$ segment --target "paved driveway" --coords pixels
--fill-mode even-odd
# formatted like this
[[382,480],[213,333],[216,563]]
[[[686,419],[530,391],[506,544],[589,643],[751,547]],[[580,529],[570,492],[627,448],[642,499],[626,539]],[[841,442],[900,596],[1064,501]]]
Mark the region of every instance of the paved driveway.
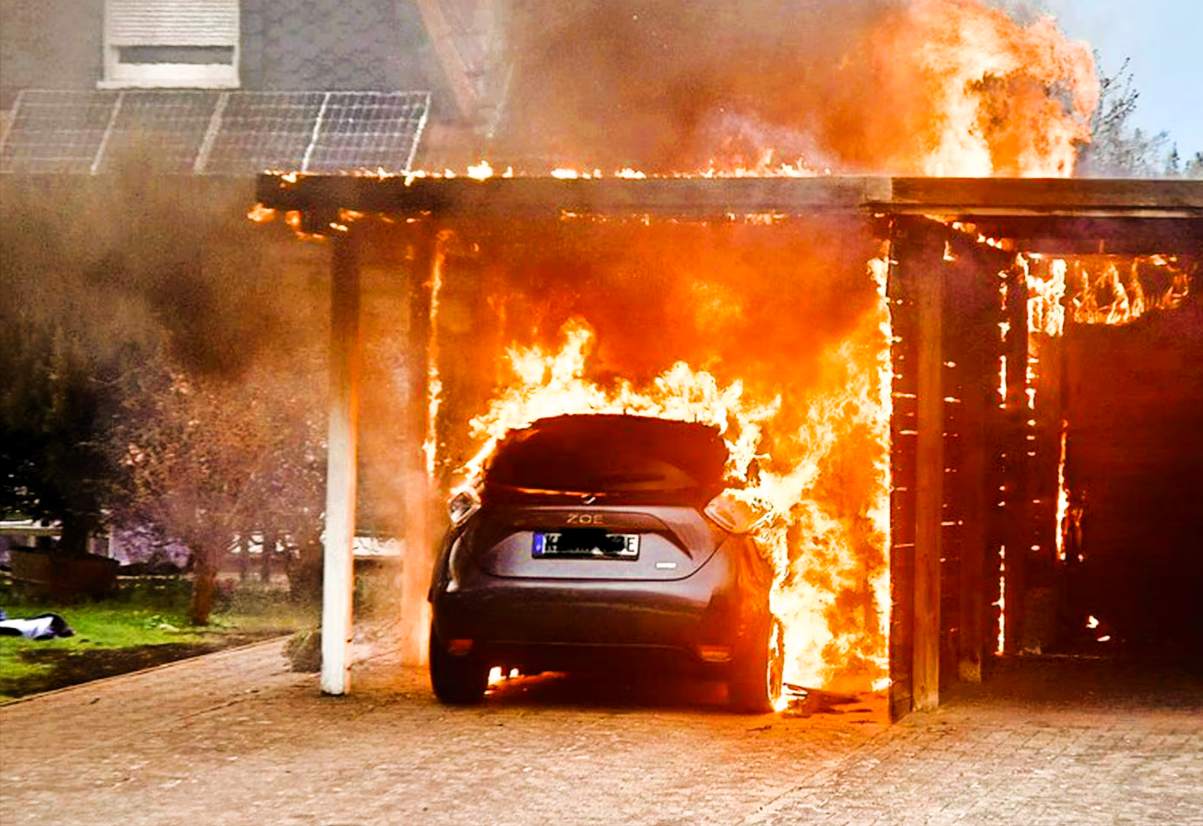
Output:
[[302,824],[316,826],[363,824],[566,824],[1045,824],[1203,824],[1203,684],[1196,678],[1118,688],[1109,669],[1096,664],[1036,663],[1007,668],[985,689],[963,690],[936,714],[912,716],[889,727],[880,701],[839,707],[841,713],[748,717],[725,713],[719,686],[653,685],[571,681],[553,675],[505,684],[480,708],[452,709],[435,704],[423,671],[398,667],[389,655],[361,649],[354,694],[344,698],[320,697],[315,676],[289,673],[275,641],[43,696],[0,709],[0,824]]

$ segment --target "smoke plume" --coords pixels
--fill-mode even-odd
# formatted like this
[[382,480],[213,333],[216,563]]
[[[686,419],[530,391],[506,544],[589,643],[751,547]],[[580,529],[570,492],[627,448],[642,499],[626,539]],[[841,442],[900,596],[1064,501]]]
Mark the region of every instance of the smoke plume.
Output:
[[1076,145],[1089,138],[1085,124],[1098,99],[1093,60],[1086,45],[1067,42],[1048,18],[1022,23],[975,0],[754,0],[735,4],[713,0],[685,4],[640,0],[573,0],[560,4],[518,2],[512,23],[513,73],[508,119],[512,154],[548,166],[564,165],[610,172],[627,166],[661,174],[737,168],[770,171],[785,163],[818,173],[1067,175],[1071,172]]

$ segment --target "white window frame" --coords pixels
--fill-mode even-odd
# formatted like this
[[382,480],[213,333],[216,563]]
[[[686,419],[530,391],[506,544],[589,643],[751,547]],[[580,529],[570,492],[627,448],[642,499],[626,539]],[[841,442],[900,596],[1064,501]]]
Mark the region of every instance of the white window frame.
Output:
[[[235,89],[240,88],[240,12],[238,0],[210,0],[203,2],[184,0],[105,0],[104,31],[104,77],[97,85],[98,89],[179,88]],[[128,47],[175,48],[204,47],[232,48],[231,63],[129,63],[121,61],[121,50]],[[194,24],[200,15],[211,19],[203,32],[185,28],[173,31],[170,21],[173,14],[187,9]]]

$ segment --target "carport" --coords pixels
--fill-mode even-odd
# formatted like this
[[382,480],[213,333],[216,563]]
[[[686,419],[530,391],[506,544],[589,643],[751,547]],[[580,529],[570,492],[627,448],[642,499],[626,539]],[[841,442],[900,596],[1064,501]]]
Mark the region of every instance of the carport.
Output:
[[[1203,182],[1013,179],[841,178],[399,177],[266,175],[259,179],[258,199],[265,208],[299,213],[301,231],[332,238],[333,339],[323,623],[323,691],[339,695],[350,690],[351,556],[356,500],[359,278],[365,238],[392,237],[425,280],[410,285],[409,350],[427,357],[410,359],[407,406],[411,420],[398,479],[406,488],[406,547],[401,642],[407,662],[423,662],[426,630],[425,590],[439,525],[424,447],[435,424],[428,390],[433,374],[431,308],[446,273],[444,240],[451,235],[500,246],[532,227],[580,226],[581,222],[765,226],[770,234],[832,217],[856,223],[884,244],[891,323],[892,407],[889,441],[889,689],[892,716],[938,707],[941,687],[958,680],[979,681],[993,654],[1033,654],[1066,645],[1067,629],[1099,620],[1074,598],[1091,567],[1087,522],[1102,523],[1074,487],[1076,478],[1103,467],[1091,454],[1113,441],[1114,418],[1098,414],[1133,388],[1081,392],[1092,339],[1114,337],[1123,327],[1151,329],[1159,318],[1179,318],[1170,339],[1148,332],[1115,344],[1131,361],[1178,364],[1181,381],[1162,370],[1164,391],[1143,409],[1172,408],[1182,475],[1203,463],[1198,399],[1203,381],[1196,293],[1203,254]],[[1197,585],[1201,574],[1189,543],[1194,516],[1166,533],[1158,568]],[[1143,550],[1118,544],[1108,553],[1128,565]],[[1203,647],[1203,629],[1188,630],[1185,642]],[[1186,604],[1165,616],[1187,626]],[[1178,486],[1169,493],[1186,501],[1191,492]],[[1145,472],[1156,478],[1163,468],[1146,462]],[[1169,341],[1170,353],[1149,350]]]

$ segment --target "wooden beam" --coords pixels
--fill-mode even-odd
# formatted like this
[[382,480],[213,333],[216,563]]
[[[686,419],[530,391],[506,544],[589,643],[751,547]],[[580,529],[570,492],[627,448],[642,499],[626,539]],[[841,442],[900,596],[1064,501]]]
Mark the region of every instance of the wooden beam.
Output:
[[928,230],[911,264],[917,268],[916,297],[918,320],[918,360],[915,366],[917,393],[916,477],[913,662],[913,694],[914,710],[933,711],[939,704],[941,534],[944,482],[943,430],[944,426],[942,322],[944,269],[939,240]]
[[922,178],[892,178],[890,206],[895,209],[917,209],[921,211],[969,210],[979,214],[1072,214],[1123,215],[1151,217],[1151,213],[1177,213],[1184,216],[1203,213],[1203,181],[1058,178]]
[[723,217],[756,214],[798,215],[830,210],[854,211],[869,215],[938,215],[986,225],[1007,236],[1023,235],[1116,238],[1118,243],[1149,222],[1160,222],[1158,236],[1196,246],[1203,235],[1203,181],[1140,181],[1009,179],[930,179],[871,177],[758,177],[736,178],[678,177],[616,178],[493,177],[483,181],[467,178],[263,175],[258,182],[258,199],[267,207],[290,210],[329,208],[407,215],[430,213],[476,217],[579,213]]
[[1028,422],[1030,414],[1027,391],[1028,327],[1027,299],[1028,289],[1024,273],[1017,265],[1008,272],[1005,316],[1009,327],[1004,345],[1007,362],[1006,398],[1004,420],[1005,481],[1003,527],[1004,560],[1003,591],[1004,608],[1003,625],[1003,653],[1014,654],[1021,652],[1024,630],[1027,560],[1033,538],[1030,503]]
[[353,631],[353,545],[356,523],[358,412],[360,369],[359,309],[360,301],[360,275],[355,235],[348,233],[334,236],[332,259],[332,326],[330,360],[330,411],[328,429],[326,524],[323,577],[321,689],[325,693],[339,695],[349,692],[351,684],[351,646]]
[[376,178],[349,176],[264,176],[259,179],[258,198],[263,205],[278,209],[308,211],[331,206],[365,212],[416,215],[429,213],[472,218],[559,217],[566,214],[598,214],[718,217],[781,212],[787,214],[832,210],[861,212],[869,201],[889,199],[889,178],[656,178],[640,179],[608,178],[494,177],[483,181],[466,178]]
[[[988,552],[987,455],[986,420],[990,397],[994,392],[990,382],[997,377],[991,374],[988,342],[972,342],[964,367],[967,378],[963,394],[961,437],[963,441],[964,460],[958,480],[963,496],[963,544],[960,565],[960,627],[957,671],[961,681],[980,683],[982,661],[985,650],[986,606],[985,560]],[[991,289],[995,286],[990,271],[984,269],[972,275],[984,282],[983,288]],[[987,323],[978,327],[987,335],[992,331]]]
[[913,710],[912,672],[913,666],[915,483],[915,376],[913,368],[917,354],[917,342],[914,286],[915,273],[910,264],[906,227],[891,226],[888,295],[890,303],[893,338],[891,350],[893,410],[890,425],[891,474],[890,579],[891,604],[889,643],[889,706],[891,720],[897,721]]

